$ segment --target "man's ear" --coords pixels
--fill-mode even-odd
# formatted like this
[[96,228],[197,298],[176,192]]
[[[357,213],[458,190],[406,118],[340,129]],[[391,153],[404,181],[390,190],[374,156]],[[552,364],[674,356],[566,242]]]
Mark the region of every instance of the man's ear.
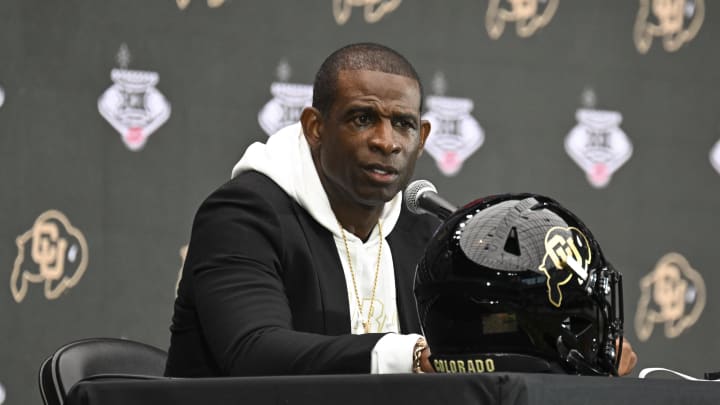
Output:
[[305,107],[301,114],[300,119],[304,135],[311,149],[314,150],[321,145],[322,138],[321,140],[322,127],[322,117],[320,111],[313,107]]
[[431,123],[427,120],[422,120],[420,126],[420,143],[419,148],[418,157],[422,155],[427,137],[429,136],[431,128]]

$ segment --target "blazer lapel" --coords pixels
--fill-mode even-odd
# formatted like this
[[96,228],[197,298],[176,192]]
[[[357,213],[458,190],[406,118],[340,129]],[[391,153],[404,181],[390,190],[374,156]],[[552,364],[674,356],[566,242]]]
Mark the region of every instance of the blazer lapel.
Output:
[[351,332],[350,323],[349,305],[345,277],[332,234],[318,223],[302,208],[294,203],[294,208],[307,241],[314,272],[317,278],[317,283],[324,315],[324,334],[333,335],[349,334]]
[[414,246],[408,242],[418,240],[401,227],[401,223],[399,220],[398,223],[388,238],[388,242],[392,250],[396,287],[396,296],[401,333],[420,333],[421,330],[417,312],[416,303],[413,288],[416,263],[419,259],[418,252],[422,252],[422,246]]

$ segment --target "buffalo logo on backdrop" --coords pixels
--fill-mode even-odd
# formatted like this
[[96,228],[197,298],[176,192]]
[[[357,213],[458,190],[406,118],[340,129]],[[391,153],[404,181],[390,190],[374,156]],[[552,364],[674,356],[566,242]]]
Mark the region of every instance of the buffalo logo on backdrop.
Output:
[[715,170],[720,174],[720,141],[719,141],[715,143],[715,145],[711,148],[710,155],[710,161]]
[[82,232],[73,226],[64,214],[56,210],[48,210],[38,217],[31,228],[16,238],[16,243],[18,251],[11,275],[10,287],[14,300],[19,303],[23,301],[31,283],[43,284],[44,295],[48,300],[56,299],[68,289],[74,287],[80,280],[86,271],[88,260],[88,249],[86,240]]
[[349,19],[354,7],[362,7],[364,19],[367,23],[376,23],[386,15],[398,8],[402,0],[333,0],[333,13],[335,20],[338,25],[344,25]]
[[[217,8],[221,6],[225,3],[225,0],[207,0],[207,6],[211,8]],[[183,10],[187,8],[191,2],[191,0],[176,0],[177,7],[181,10]]]
[[703,23],[705,11],[704,0],[640,0],[640,6],[634,28],[634,42],[639,53],[646,54],[651,46],[655,37],[661,37],[664,50],[673,53],[696,36]]
[[546,252],[539,268],[546,276],[546,283],[548,290],[548,298],[551,304],[557,307],[561,306],[563,297],[562,286],[568,284],[575,273],[580,274],[579,283],[587,276],[587,269],[591,259],[591,252],[587,237],[577,228],[573,227],[552,227],[546,234],[544,242]]
[[706,291],[703,279],[699,272],[691,267],[687,259],[679,253],[668,253],[660,259],[653,270],[641,279],[640,283],[641,293],[635,318],[635,328],[639,340],[646,341],[650,338],[656,324],[664,324],[664,333],[667,338],[675,338],[696,323],[703,311],[706,300]]
[[442,72],[437,72],[433,80],[433,87],[436,95],[426,97],[427,111],[422,118],[431,122],[432,136],[428,138],[424,148],[435,161],[440,171],[447,176],[455,176],[460,170],[465,160],[481,147],[485,138],[483,130],[476,119],[471,115],[474,105],[472,99],[449,97],[443,96],[446,88],[446,81]]
[[187,244],[180,247],[179,253],[181,260],[181,264],[178,272],[177,281],[175,287],[176,295],[177,297],[177,292],[179,287],[180,281],[182,277],[182,273],[186,258],[188,249],[188,245]]
[[126,69],[130,60],[130,54],[126,45],[122,44],[117,57],[120,68],[111,70],[111,78],[114,84],[106,90],[98,100],[98,109],[101,114],[120,134],[125,145],[132,151],[140,151],[145,145],[149,137],[169,119],[171,111],[170,104],[166,99],[155,87],[159,80],[159,74],[155,72]]
[[559,0],[490,0],[486,15],[486,28],[491,39],[498,39],[503,33],[507,23],[515,23],[517,36],[524,38],[532,36],[537,30],[547,25],[553,17],[558,7]]
[[312,105],[313,89],[312,85],[292,83],[287,83],[291,73],[291,69],[289,65],[286,61],[281,61],[277,69],[277,74],[279,81],[271,84],[270,89],[273,98],[265,104],[258,114],[258,121],[262,129],[266,132],[268,136],[272,135],[282,128],[298,122],[302,111],[306,107]]
[[[586,174],[591,185],[597,188],[602,188],[607,186],[613,174],[631,157],[633,149],[631,142],[620,126],[622,119],[621,113],[614,111],[600,110],[592,108],[580,108],[576,112],[577,125],[566,136],[564,144],[567,153]],[[592,90],[587,89],[583,93],[583,102],[587,107],[595,106],[595,96]]]

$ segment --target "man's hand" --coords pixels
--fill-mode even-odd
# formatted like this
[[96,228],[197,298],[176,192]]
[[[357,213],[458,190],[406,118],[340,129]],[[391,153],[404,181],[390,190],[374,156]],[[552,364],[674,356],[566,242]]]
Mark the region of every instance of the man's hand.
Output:
[[[629,374],[633,369],[637,363],[637,355],[633,350],[631,345],[627,339],[623,339],[622,349],[621,354],[621,359],[620,363],[618,367],[618,375],[623,376]],[[616,351],[618,348],[619,338],[616,341]]]
[[431,352],[429,346],[428,346],[422,351],[421,356],[421,360],[420,362],[421,370],[426,373],[434,373],[435,371],[432,366],[429,358],[431,354]]

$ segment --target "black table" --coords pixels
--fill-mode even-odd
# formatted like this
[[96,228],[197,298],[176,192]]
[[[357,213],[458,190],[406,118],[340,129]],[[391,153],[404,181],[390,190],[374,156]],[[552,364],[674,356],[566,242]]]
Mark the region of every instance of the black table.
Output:
[[720,404],[720,387],[719,383],[676,380],[568,376],[564,375],[497,373],[496,374],[352,375],[181,379],[129,380],[111,378],[80,382],[69,392],[68,405],[193,404],[207,405],[222,404],[284,404],[291,405],[310,404],[314,405],[331,404],[353,405],[418,404],[444,405],[477,404],[674,404]]

